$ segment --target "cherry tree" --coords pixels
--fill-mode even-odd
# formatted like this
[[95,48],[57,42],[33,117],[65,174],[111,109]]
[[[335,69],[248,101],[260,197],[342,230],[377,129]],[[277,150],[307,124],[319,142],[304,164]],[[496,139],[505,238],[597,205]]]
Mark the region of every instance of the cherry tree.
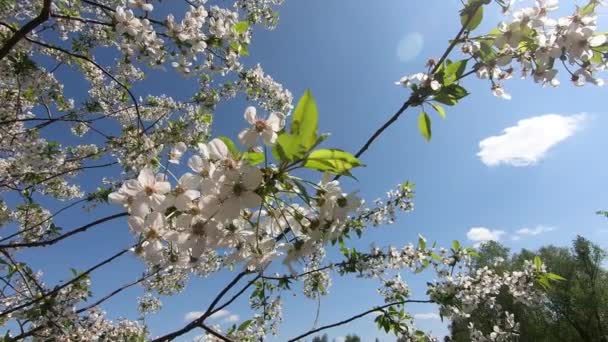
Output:
[[[506,290],[517,302],[536,303],[543,300],[543,290],[562,277],[548,272],[540,259],[529,260],[520,271],[500,272],[487,268],[468,273],[475,250],[455,242],[448,248],[437,247],[422,236],[414,243],[359,251],[349,246],[350,240],[364,238],[370,227],[394,224],[399,213],[413,211],[413,185],[406,181],[387,191],[386,198],[366,202],[355,191],[342,188],[341,177],[354,177],[371,145],[410,108],[420,107],[418,123],[421,134],[429,141],[432,134],[429,107],[442,116],[468,94],[462,81],[469,76],[488,83],[490,91],[499,98],[510,99],[506,85],[514,75],[530,79],[542,86],[555,86],[568,79],[574,86],[603,85],[601,74],[607,66],[608,45],[605,33],[598,32],[596,11],[602,1],[594,0],[564,16],[557,16],[558,0],[539,0],[513,4],[503,0],[468,0],[460,11],[461,25],[439,58],[429,60],[420,73],[403,77],[395,83],[406,88],[404,104],[352,154],[332,147],[327,134],[319,134],[319,111],[310,90],[294,101],[292,94],[257,65],[249,68],[239,60],[248,53],[254,25],[271,29],[277,25],[280,0],[188,1],[182,14],[156,15],[166,2],[146,0],[8,0],[0,5],[0,203],[0,321],[7,333],[1,340],[120,341],[169,341],[199,329],[208,341],[258,341],[279,331],[284,295],[297,283],[306,297],[317,301],[329,292],[332,277],[353,274],[378,281],[379,304],[361,313],[348,313],[336,322],[304,328],[289,341],[301,341],[317,333],[375,313],[378,327],[410,341],[429,341],[435,338],[416,328],[407,303],[427,303],[438,306],[442,318],[466,320],[470,312],[481,306],[493,309],[495,324],[490,332],[470,324],[470,335],[476,341],[509,341],[519,334],[515,315],[495,306],[496,295]],[[154,337],[141,321],[108,319],[99,306],[130,287],[141,286],[146,293],[134,303],[144,315],[161,310],[161,297],[180,293],[191,277],[213,277],[221,270],[231,270],[233,277],[212,299],[209,307],[190,323]],[[122,248],[58,284],[46,284],[41,270],[32,269],[22,258],[29,253],[44,253],[44,247],[55,245],[112,220],[133,236]],[[91,274],[130,253],[140,258],[143,275],[107,294],[91,293]],[[161,94],[135,95],[134,91],[151,71],[182,74],[198,81],[198,90],[177,98]],[[236,137],[216,136],[211,128],[215,106],[243,93],[252,105],[244,109],[239,133]],[[225,330],[209,322],[212,315],[240,300],[248,301],[254,315]],[[79,74],[88,86],[86,98],[77,101],[68,97],[56,74],[66,68]],[[80,226],[61,229],[53,221],[62,214],[93,216],[99,207],[115,208],[118,212]],[[504,21],[486,34],[475,33],[486,11],[504,11]],[[427,293],[412,293],[406,279],[426,270],[436,279],[428,284]],[[83,191],[83,175],[98,169],[110,169],[95,191]],[[331,250],[340,252],[340,259],[331,260],[325,255]],[[58,141],[56,130],[65,131],[65,140]]]

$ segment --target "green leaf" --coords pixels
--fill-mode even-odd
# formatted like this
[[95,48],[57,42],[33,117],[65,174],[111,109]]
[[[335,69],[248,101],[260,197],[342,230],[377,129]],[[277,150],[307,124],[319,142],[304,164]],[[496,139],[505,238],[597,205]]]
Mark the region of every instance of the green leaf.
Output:
[[229,151],[232,155],[235,158],[239,158],[241,154],[241,153],[237,148],[235,144],[230,138],[223,136],[219,136],[218,139],[225,143]]
[[448,63],[445,69],[443,80],[443,85],[446,86],[450,85],[460,78],[466,69],[466,67],[468,60],[467,59],[449,63]]
[[480,49],[478,53],[483,62],[488,62],[493,61],[495,60],[497,56],[496,52],[493,47],[493,41],[491,40],[482,40],[480,43]]
[[293,135],[283,132],[278,135],[277,142],[273,149],[273,156],[277,159],[283,161],[293,161],[302,159],[305,155],[308,150],[304,146],[300,144],[300,140],[298,136]]
[[263,162],[265,158],[263,153],[259,152],[247,152],[243,154],[243,158],[251,165],[255,165],[259,164]]
[[464,98],[469,94],[466,89],[459,85],[455,84],[450,84],[452,85],[442,87],[438,94],[437,94],[432,98],[436,101],[447,105],[452,106],[458,103],[460,99]]
[[465,249],[470,256],[477,257],[477,258],[481,256],[480,255],[475,249],[471,247],[468,247]]
[[549,280],[556,281],[564,281],[567,280],[559,275],[552,273],[547,273],[546,276]]
[[249,25],[248,21],[240,21],[233,25],[232,28],[236,33],[240,34],[244,33],[248,30],[249,26]]
[[430,254],[431,258],[432,258],[439,262],[439,263],[443,263],[443,259],[438,255],[436,253],[432,253]]
[[592,58],[591,58],[590,62],[594,64],[602,64],[603,60],[603,54],[599,52],[595,51],[593,54]]
[[314,146],[317,140],[318,112],[316,103],[309,89],[306,91],[299,101],[293,112],[293,120],[291,126],[291,134],[300,137],[301,143],[303,146],[310,149]]
[[284,161],[293,161],[302,159],[309,151],[325,139],[328,135],[322,135],[317,138],[318,114],[317,106],[311,93],[308,89],[300,99],[292,115],[291,134],[284,132],[280,133],[277,140],[277,143],[273,149],[274,158]]
[[426,240],[421,236],[420,235],[418,241],[419,249],[424,250],[426,249]]
[[540,257],[539,256],[535,256],[534,259],[534,263],[537,270],[540,271],[542,267],[542,261]]
[[327,171],[336,174],[345,174],[353,168],[365,165],[350,153],[337,149],[320,149],[312,152],[304,161],[304,167],[321,171]]
[[537,282],[546,290],[550,289],[551,287],[551,285],[547,277],[541,277],[537,279]]
[[[469,0],[469,2],[465,8],[462,12],[461,17],[461,26],[467,24],[466,29],[473,30],[479,26],[482,21],[483,17],[483,8],[482,1],[478,0]],[[472,15],[472,17],[469,22],[470,15]]]
[[420,132],[427,141],[430,141],[431,137],[431,122],[429,117],[426,112],[422,112],[419,117],[418,122],[418,127]]
[[453,240],[452,245],[452,249],[453,247],[454,251],[456,251],[460,250],[461,246],[458,240]]
[[441,106],[437,104],[431,104],[431,105],[436,112],[439,113],[440,116],[445,119],[446,118],[446,114],[445,109]]
[[246,320],[239,325],[237,329],[239,331],[243,331],[247,329],[253,322],[252,320]]
[[588,4],[580,9],[579,14],[579,15],[584,16],[588,15],[594,12],[597,4],[597,1],[595,0],[590,0]]

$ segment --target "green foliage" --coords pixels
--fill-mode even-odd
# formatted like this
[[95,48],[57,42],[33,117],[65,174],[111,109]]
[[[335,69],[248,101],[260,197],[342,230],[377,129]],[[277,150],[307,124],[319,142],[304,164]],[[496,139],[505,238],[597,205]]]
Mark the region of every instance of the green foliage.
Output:
[[441,88],[439,92],[435,96],[434,94],[433,100],[445,104],[449,106],[453,106],[458,103],[461,99],[465,97],[469,94],[467,90],[461,86],[457,84],[450,84],[449,86],[445,86]]
[[321,336],[315,336],[312,340],[312,342],[329,342],[327,334],[325,334]]
[[443,118],[445,118],[446,117],[446,113],[444,108],[441,106],[437,104],[431,104],[431,105],[436,112]]
[[318,113],[317,106],[310,90],[306,90],[306,91],[299,101],[293,112],[293,119],[291,127],[291,134],[298,137],[299,143],[307,149],[314,147],[317,141]]
[[357,335],[353,334],[349,334],[345,336],[344,342],[361,342],[361,338]]
[[381,310],[382,314],[378,315],[374,320],[379,329],[383,330],[387,333],[392,333],[397,336],[404,333],[408,331],[408,327],[407,323],[411,318],[404,310],[402,306],[396,307],[397,306],[392,306],[388,308]]
[[236,159],[242,159],[248,162],[249,164],[254,165],[264,162],[265,158],[263,153],[259,152],[242,152],[238,149],[236,145],[230,138],[223,136],[219,136],[218,139],[225,143],[232,157]]
[[[548,246],[540,248],[537,252],[524,250],[512,256],[509,255],[509,249],[495,242],[488,242],[481,246],[479,252],[480,256],[474,260],[472,271],[486,266],[494,268],[498,272],[521,269],[524,260],[533,260],[536,268],[540,269],[544,263],[549,272],[536,280],[546,291],[547,301],[534,305],[523,305],[514,301],[507,293],[501,293],[497,299],[497,303],[504,310],[515,314],[515,318],[520,324],[520,341],[539,341],[543,342],[562,341],[602,341],[608,331],[608,271],[602,266],[606,256],[606,252],[588,240],[579,236],[574,240],[571,248]],[[479,308],[472,313],[471,320],[477,327],[487,331],[491,331],[494,319],[493,313]],[[456,321],[451,324],[451,342],[470,341],[466,328],[467,322]],[[506,260],[501,264],[494,266],[499,259]]]
[[300,99],[293,113],[290,133],[284,132],[278,135],[277,143],[273,151],[276,158],[282,161],[294,161],[301,160],[309,150],[320,143],[327,136],[317,137],[318,117],[318,112],[316,104],[311,92],[308,89]]
[[362,166],[363,165],[358,159],[348,152],[336,149],[318,149],[309,154],[304,161],[304,167],[321,171],[327,171],[336,174],[347,174],[352,168]]
[[240,21],[233,25],[233,29],[236,33],[241,34],[245,33],[248,29],[249,28],[249,24],[248,21]]
[[468,60],[463,60],[457,61],[455,62],[447,61],[446,66],[443,73],[443,85],[448,86],[452,84],[458,80],[465,72]]
[[466,30],[473,30],[479,26],[482,21],[483,17],[483,8],[484,0],[469,0],[468,3],[462,11],[460,19],[463,27],[466,25]]
[[431,137],[431,122],[430,118],[426,112],[422,112],[419,116],[418,121],[418,127],[421,134],[427,141],[430,141]]
[[[348,152],[338,149],[318,149],[313,151],[313,149],[324,141],[329,136],[325,134],[318,135],[317,131],[318,125],[318,110],[314,98],[308,89],[300,99],[293,113],[291,126],[289,132],[285,131],[281,132],[278,136],[276,145],[273,149],[273,156],[284,164],[292,166],[301,162],[303,167],[324,172],[328,172],[339,175],[350,175],[350,170],[356,167],[365,166],[357,158]],[[300,186],[296,183],[299,188],[305,188]]]

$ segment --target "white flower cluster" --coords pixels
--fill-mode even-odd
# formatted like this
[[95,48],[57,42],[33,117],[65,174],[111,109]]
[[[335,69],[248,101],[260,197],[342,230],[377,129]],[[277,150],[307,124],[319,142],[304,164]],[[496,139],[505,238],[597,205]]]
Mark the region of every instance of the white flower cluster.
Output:
[[[573,84],[580,86],[590,83],[600,86],[604,85],[604,80],[596,75],[600,72],[605,71],[608,63],[606,56],[608,49],[606,32],[598,32],[596,8],[602,5],[601,1],[591,0],[587,6],[578,7],[572,15],[555,18],[549,16],[558,9],[558,0],[535,0],[533,6],[520,8],[512,13],[512,20],[500,23],[496,29],[485,35],[470,37],[468,31],[455,43],[459,44],[462,52],[468,56],[467,61],[471,60],[475,62],[473,70],[479,79],[490,80],[492,92],[495,96],[511,100],[511,96],[503,86],[503,81],[512,78],[516,67],[520,69],[522,78],[532,77],[535,82],[544,85],[558,86],[560,82],[557,77],[561,65],[568,74]],[[446,81],[440,77],[445,70],[442,65],[437,68],[434,60],[429,60],[427,72],[402,77],[396,84],[416,90],[424,89],[429,94],[438,93]],[[458,80],[449,79],[447,85]]]
[[384,224],[393,224],[396,220],[396,215],[398,211],[409,212],[414,209],[414,204],[412,200],[413,196],[413,188],[408,182],[403,184],[400,184],[394,189],[387,192],[385,200],[381,199],[376,199],[374,202],[375,208],[371,209],[365,208],[359,211],[360,218],[375,227]]
[[155,297],[151,293],[147,293],[138,299],[138,309],[141,314],[151,314],[156,313],[162,309],[162,303],[159,298]]
[[[544,265],[539,270],[532,262],[526,261],[522,271],[507,271],[499,273],[487,267],[476,270],[473,274],[460,272],[454,275],[450,274],[445,275],[441,280],[429,285],[429,295],[439,303],[446,302],[440,309],[444,317],[464,319],[470,317],[470,313],[479,307],[485,307],[500,312],[500,308],[496,303],[497,296],[503,291],[507,291],[515,301],[525,304],[539,303],[543,298],[544,294],[537,290],[536,278],[541,274],[546,273]],[[509,331],[516,332],[517,325],[513,321],[512,317],[508,315],[505,326],[511,328],[498,335],[497,326],[491,338],[499,338],[499,336],[508,335],[498,341],[505,341],[510,339]],[[477,335],[475,331],[471,329],[472,335]]]
[[242,77],[241,85],[250,100],[257,101],[265,109],[270,112],[274,111],[282,113],[285,115],[292,109],[293,96],[289,90],[283,88],[281,84],[276,82],[272,77],[264,73],[261,66],[258,64],[252,69],[247,70]]
[[504,313],[504,317],[496,322],[497,324],[493,326],[492,330],[489,334],[485,334],[481,331],[475,328],[474,322],[469,323],[468,327],[470,334],[471,341],[476,342],[503,342],[512,341],[519,337],[519,324],[515,320],[515,315],[506,311]]
[[[274,172],[272,168],[261,169],[252,165],[244,158],[234,155],[224,141],[217,138],[199,146],[198,153],[189,158],[188,165],[192,172],[185,173],[172,185],[164,174],[155,173],[150,167],[143,168],[137,178],[126,181],[117,192],[110,194],[109,198],[112,202],[124,205],[130,213],[129,227],[142,243],[135,252],[152,265],[170,265],[191,270],[196,268],[209,259],[203,256],[209,251],[220,250],[225,251],[227,263],[245,262],[250,269],[258,269],[279,255],[288,252],[288,262],[307,254],[317,242],[329,241],[339,237],[348,221],[348,214],[359,208],[361,201],[353,194],[343,194],[338,181],[323,180],[316,186],[317,194],[316,201],[307,207],[297,203],[288,204],[277,198],[277,194],[268,194],[268,189],[275,186]],[[248,108],[244,115],[252,126],[241,134],[241,140],[248,144],[255,140],[248,137],[262,136],[265,143],[272,145],[277,131],[282,128],[281,119],[275,114],[267,121],[256,119],[254,108]],[[292,245],[281,242],[288,234],[296,238],[298,242]]]
[[[606,34],[597,32],[597,16],[594,12],[595,7],[579,7],[574,14],[554,19],[548,16],[558,9],[558,0],[537,0],[534,7],[526,7],[513,12],[513,21],[500,23],[498,31],[477,40],[472,39],[462,46],[463,52],[470,54],[477,62],[476,71],[478,78],[491,80],[493,94],[510,100],[510,95],[504,91],[501,81],[511,78],[513,71],[513,63],[519,63],[522,78],[532,76],[535,82],[555,86],[559,86],[558,73],[558,64],[561,64],[570,75],[571,82],[580,87],[588,82],[601,86],[605,82],[594,75],[606,68],[602,47],[606,42]],[[488,47],[487,43],[493,40],[496,55],[494,59],[487,61],[482,59],[480,50]]]
[[379,294],[384,298],[385,303],[393,303],[403,301],[410,296],[410,289],[406,282],[402,279],[400,275],[398,275],[390,279],[384,280],[382,287],[378,289]]

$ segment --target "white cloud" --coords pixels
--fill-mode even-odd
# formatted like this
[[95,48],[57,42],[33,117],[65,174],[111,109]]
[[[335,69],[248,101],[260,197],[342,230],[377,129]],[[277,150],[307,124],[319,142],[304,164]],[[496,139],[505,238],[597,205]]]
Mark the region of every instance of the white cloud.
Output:
[[484,227],[471,227],[467,233],[467,238],[472,241],[478,244],[488,241],[499,241],[502,236],[506,234],[506,232],[502,230],[497,230],[491,229]]
[[344,336],[340,336],[338,337],[337,337],[333,340],[336,342],[345,342],[346,338]]
[[[222,322],[235,322],[239,320],[239,316],[235,314],[231,314],[228,310],[223,310],[223,309],[218,311],[209,317],[209,319],[213,319],[217,320],[223,318]],[[202,311],[192,311],[184,314],[184,321],[189,322],[194,320],[198,318],[205,313]]]
[[196,319],[205,313],[201,311],[190,311],[192,312],[187,312],[184,316],[184,321],[190,322]]
[[548,114],[520,120],[515,126],[504,129],[503,134],[486,138],[479,143],[480,150],[477,154],[485,165],[492,166],[503,164],[519,167],[533,165],[540,161],[552,147],[574,134],[586,118],[585,114],[566,116],[554,114]]
[[223,322],[228,322],[233,323],[239,321],[239,315],[233,314],[232,314],[223,319]]
[[218,311],[209,317],[212,319],[217,319],[230,315],[230,312],[227,310],[222,309]]
[[436,313],[430,312],[428,313],[420,313],[414,314],[414,318],[420,320],[431,320],[440,319],[440,316]]
[[550,232],[555,230],[555,228],[546,226],[545,226],[540,225],[533,228],[523,228],[516,231],[516,236],[536,236],[545,233]]
[[424,38],[420,33],[416,32],[411,32],[406,35],[399,41],[396,52],[398,57],[401,62],[407,62],[412,60],[419,55],[422,50],[424,43]]

